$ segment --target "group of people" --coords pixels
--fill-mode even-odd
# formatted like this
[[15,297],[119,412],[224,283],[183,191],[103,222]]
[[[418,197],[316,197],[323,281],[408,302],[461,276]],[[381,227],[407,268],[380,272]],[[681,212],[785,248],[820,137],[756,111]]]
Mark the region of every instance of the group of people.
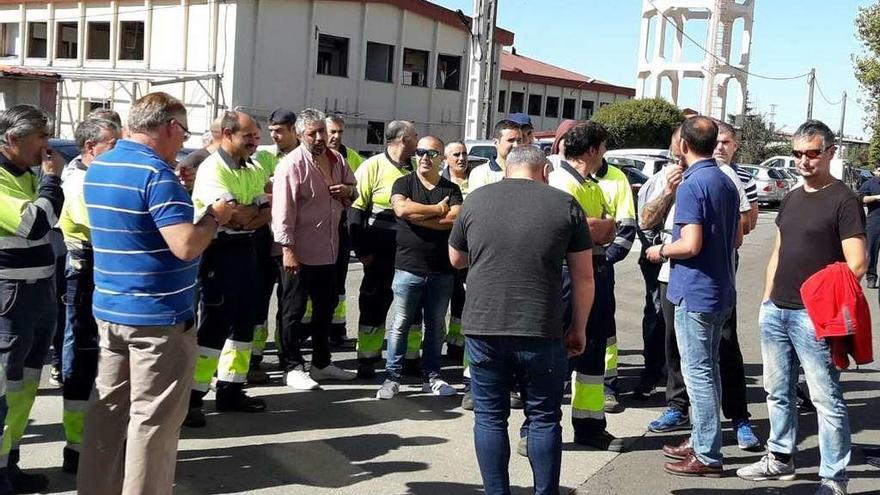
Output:
[[[625,174],[604,160],[609,133],[600,123],[566,121],[558,128],[550,157],[534,145],[529,117],[516,113],[494,125],[495,157],[471,170],[466,144],[418,134],[412,121],[387,123],[384,151],[366,159],[344,144],[345,120],[314,109],[273,111],[266,122],[274,146],[259,146],[262,123],[241,110],[225,112],[214,121],[205,146],[177,163],[177,154],[190,136],[185,105],[166,93],[151,93],[134,102],[125,126],[112,110],[92,113],[75,128],[79,156],[67,164],[48,146],[51,118],[35,107],[20,104],[0,113],[0,352],[0,419],[4,424],[0,462],[0,495],[45,489],[46,477],[18,469],[19,449],[56,325],[64,329],[60,355],[64,402],[63,470],[76,474],[79,492],[93,494],[171,494],[180,426],[205,427],[204,396],[214,388],[216,411],[265,412],[265,400],[247,395],[245,385],[269,382],[263,363],[271,298],[278,295],[275,342],[285,385],[298,390],[317,390],[325,381],[374,380],[386,341],[385,369],[375,397],[387,401],[398,395],[404,375],[420,376],[423,392],[444,398],[459,393],[441,374],[442,347],[465,368],[462,408],[475,411],[474,443],[486,493],[509,494],[507,421],[512,407],[525,409],[516,452],[530,459],[537,494],[558,493],[561,464],[561,407],[567,383],[571,383],[571,415],[575,442],[593,449],[621,452],[626,445],[607,431],[606,413],[620,412],[613,267],[640,241],[639,265],[645,280],[644,369],[633,395],[644,400],[665,380],[667,409],[647,427],[655,433],[691,429],[688,440],[664,447],[668,473],[690,476],[722,475],[720,412],[732,421],[740,448],[756,452],[764,448],[749,422],[744,368],[736,331],[736,250],[758,221],[757,194],[753,178],[734,163],[738,137],[731,126],[699,115],[685,119],[670,139],[670,162],[641,188],[636,202]],[[821,494],[845,494],[850,434],[837,371],[824,341],[816,340],[799,291],[805,279],[830,263],[843,260],[858,279],[866,270],[865,220],[860,198],[829,173],[835,137],[823,123],[809,120],[796,132],[792,145],[805,183],[784,200],[776,220],[779,234],[769,266],[760,323],[771,430],[765,457],[736,473],[749,481],[794,477],[798,364],[802,365],[820,423]],[[333,362],[332,349],[346,344],[345,282],[352,250],[363,266],[357,329],[357,370],[345,370]],[[67,255],[60,273],[50,236],[60,229]],[[807,225],[799,219],[806,211],[817,221]],[[63,326],[56,323],[58,305],[64,308]],[[310,338],[310,363],[302,349]]]

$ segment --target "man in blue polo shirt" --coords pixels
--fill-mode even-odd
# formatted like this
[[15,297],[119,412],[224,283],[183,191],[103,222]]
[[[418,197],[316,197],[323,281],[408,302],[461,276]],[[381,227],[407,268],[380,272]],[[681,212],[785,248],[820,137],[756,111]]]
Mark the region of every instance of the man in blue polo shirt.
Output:
[[115,148],[93,161],[85,176],[83,192],[91,228],[94,255],[95,289],[92,308],[99,327],[99,357],[95,401],[86,419],[78,479],[78,492],[93,494],[171,494],[178,440],[188,401],[197,351],[193,301],[200,256],[214,237],[218,226],[229,222],[233,208],[223,199],[212,204],[199,222],[194,224],[193,204],[170,164],[189,135],[184,104],[165,93],[151,93],[138,100],[131,108],[128,125],[130,138],[118,142]]
[[719,345],[724,324],[730,316],[735,299],[733,252],[741,237],[739,226],[739,196],[734,184],[718,167],[712,156],[717,140],[718,127],[710,118],[694,117],[682,123],[679,141],[683,161],[688,167],[676,192],[673,234],[673,243],[649,247],[645,255],[653,262],[673,260],[667,297],[675,306],[675,330],[681,357],[682,372],[690,400],[693,428],[691,438],[677,445],[663,447],[664,454],[679,461],[666,463],[665,470],[673,475],[720,477],[722,470],[720,412],[721,385],[719,363]]

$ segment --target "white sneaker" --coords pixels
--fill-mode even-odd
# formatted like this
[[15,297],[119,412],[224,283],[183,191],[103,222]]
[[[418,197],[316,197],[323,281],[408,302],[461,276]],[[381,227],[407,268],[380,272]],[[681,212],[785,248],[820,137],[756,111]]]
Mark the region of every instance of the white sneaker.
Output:
[[386,379],[383,383],[381,387],[377,392],[376,397],[378,399],[387,400],[392,399],[399,391],[400,384],[396,382],[391,380]]
[[300,365],[287,373],[285,377],[285,384],[290,387],[296,390],[316,390],[320,389],[320,385],[311,378],[307,372],[305,372],[303,365]]
[[777,480],[790,481],[795,479],[796,475],[793,459],[789,459],[789,463],[784,463],[778,460],[772,453],[768,453],[756,462],[738,469],[736,473],[739,478],[752,481],[758,481]]
[[847,483],[823,478],[818,489],[817,490],[814,495],[847,495]]
[[327,366],[321,369],[311,366],[310,375],[313,380],[320,381],[328,380],[345,381],[355,380],[358,375],[354,372],[344,370],[331,363]]
[[457,391],[450,385],[442,379],[435,379],[428,383],[423,383],[422,390],[436,396],[440,396],[445,397],[457,395]]

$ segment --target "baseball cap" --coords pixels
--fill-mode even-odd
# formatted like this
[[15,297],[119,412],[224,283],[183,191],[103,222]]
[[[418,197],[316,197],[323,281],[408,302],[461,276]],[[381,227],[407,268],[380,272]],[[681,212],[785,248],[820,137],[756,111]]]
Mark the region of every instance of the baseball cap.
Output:
[[522,126],[526,126],[533,127],[530,117],[524,113],[515,113],[510,115],[506,118]]
[[268,121],[270,125],[294,125],[297,117],[295,113],[291,110],[283,108],[278,108],[273,111],[270,115]]

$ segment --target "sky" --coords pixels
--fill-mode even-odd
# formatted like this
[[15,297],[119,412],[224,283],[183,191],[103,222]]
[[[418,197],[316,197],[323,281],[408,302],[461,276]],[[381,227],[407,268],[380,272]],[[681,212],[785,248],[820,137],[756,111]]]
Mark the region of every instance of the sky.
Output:
[[[848,95],[845,123],[846,136],[867,137],[861,100],[863,96],[854,75],[852,55],[860,52],[861,46],[855,35],[854,22],[858,7],[872,2],[848,0],[755,0],[749,73],[777,78],[803,75],[815,67],[817,83],[828,102],[817,89],[814,98],[813,118],[821,119],[836,132],[840,125],[841,109],[839,102],[844,90]],[[618,85],[636,87],[642,0],[499,0],[497,25],[515,33],[515,47],[520,54]],[[769,118],[774,110],[773,122],[783,131],[792,132],[806,119],[808,95],[807,78],[779,82],[749,75],[747,86],[751,106]],[[699,82],[692,82],[681,85],[679,105],[699,108]],[[684,32],[705,46],[706,22],[690,21]],[[472,14],[474,0],[431,0],[440,5]],[[684,55],[687,59],[702,59],[700,48],[685,39]],[[738,101],[738,97],[728,97],[728,109]],[[739,37],[734,29],[733,45],[740,46]]]

